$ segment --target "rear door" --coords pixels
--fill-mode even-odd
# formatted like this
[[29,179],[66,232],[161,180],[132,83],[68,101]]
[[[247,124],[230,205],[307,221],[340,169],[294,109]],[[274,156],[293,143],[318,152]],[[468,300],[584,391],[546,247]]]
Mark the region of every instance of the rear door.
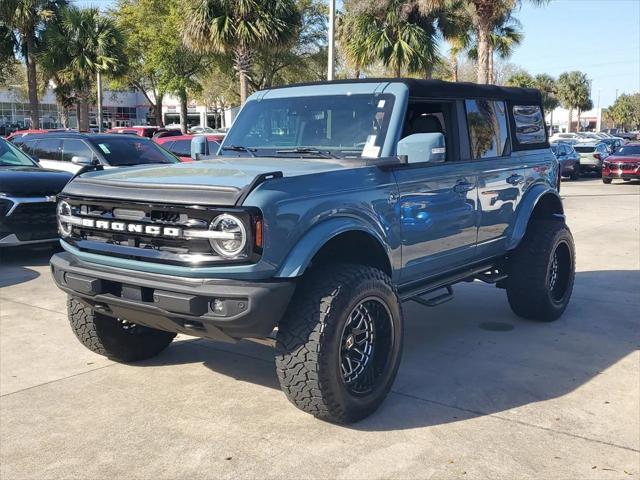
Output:
[[35,144],[33,153],[39,160],[40,165],[45,168],[74,172],[76,171],[71,163],[62,161],[62,141],[58,138],[41,137]]
[[489,258],[504,253],[508,230],[515,220],[516,211],[525,187],[525,167],[517,156],[512,155],[512,148],[506,103],[501,100],[475,99],[465,101],[465,106],[471,152],[472,157],[478,168],[478,188],[479,220],[477,244],[477,259]]

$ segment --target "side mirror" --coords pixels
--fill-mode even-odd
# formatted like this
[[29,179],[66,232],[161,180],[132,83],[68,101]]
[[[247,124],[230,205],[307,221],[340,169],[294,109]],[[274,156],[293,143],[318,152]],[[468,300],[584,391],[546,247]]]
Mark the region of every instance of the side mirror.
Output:
[[72,163],[81,166],[86,166],[93,165],[94,163],[89,157],[81,156],[73,156],[71,160]]
[[446,158],[446,147],[445,138],[442,133],[420,133],[410,135],[400,140],[397,145],[397,155],[406,157],[408,163],[419,163],[423,162],[436,163],[444,162]]
[[191,155],[190,155],[193,160],[199,160],[202,156],[209,155],[208,142],[206,136],[202,135],[198,135],[193,137],[191,141]]

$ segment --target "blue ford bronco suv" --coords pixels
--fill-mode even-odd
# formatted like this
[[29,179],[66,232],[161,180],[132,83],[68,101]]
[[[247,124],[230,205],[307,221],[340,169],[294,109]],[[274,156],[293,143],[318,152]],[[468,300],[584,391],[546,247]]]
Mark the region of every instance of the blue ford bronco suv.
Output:
[[367,417],[382,403],[397,373],[403,346],[403,302],[412,301],[431,307],[451,299],[456,282],[479,280],[505,289],[511,309],[519,316],[536,321],[553,321],[562,315],[570,299],[574,280],[574,246],[557,189],[558,163],[549,147],[540,96],[536,90],[410,79],[368,79],[287,86],[258,92],[250,96],[215,156],[206,155],[204,144],[194,139],[192,147],[198,162],[88,172],[73,179],[59,196],[58,220],[64,251],[52,257],[51,270],[57,285],[68,294],[68,315],[75,334],[88,349],[121,362],[132,362],[158,355],[178,333],[222,341],[275,336],[275,360],[279,382],[288,399],[299,408],[322,419],[343,424]]

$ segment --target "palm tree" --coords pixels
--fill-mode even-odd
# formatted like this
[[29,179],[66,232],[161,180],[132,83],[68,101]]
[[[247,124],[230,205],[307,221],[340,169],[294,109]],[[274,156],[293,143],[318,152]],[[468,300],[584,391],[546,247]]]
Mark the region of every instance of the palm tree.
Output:
[[566,72],[560,75],[557,81],[557,90],[558,98],[563,107],[569,109],[569,114],[568,131],[571,131],[572,125],[573,110],[578,109],[578,126],[577,130],[579,130],[580,115],[580,111],[592,108],[592,103],[590,97],[590,82],[585,73],[577,71]]
[[351,36],[344,40],[345,55],[356,65],[362,67],[379,62],[392,71],[395,77],[400,77],[403,72],[414,73],[423,73],[428,77],[433,67],[440,59],[437,47],[437,29],[434,11],[429,15],[424,15],[415,2],[404,0],[389,0],[373,7],[345,14],[354,16],[344,22],[349,26]]
[[[466,0],[467,10],[475,27],[478,47],[477,52],[478,63],[477,82],[481,84],[489,83],[490,79],[489,75],[490,71],[491,40],[492,32],[496,25],[500,23],[500,19],[509,17],[512,11],[523,3],[523,0]],[[543,5],[549,2],[547,0],[527,0],[534,5]]]
[[47,23],[53,20],[60,8],[67,4],[67,0],[1,0],[0,5],[0,17],[7,28],[16,32],[17,46],[25,61],[27,73],[28,95],[29,99],[32,128],[39,128],[40,124],[39,117],[39,111],[37,77],[36,62],[35,57],[40,33]]
[[[514,47],[520,44],[523,38],[523,34],[520,29],[521,23],[509,14],[505,16],[497,19],[491,32],[490,37],[488,59],[488,83],[495,83],[494,60],[496,52],[500,59],[506,59],[512,55]],[[478,43],[476,40],[469,49],[469,57],[474,60],[478,61]]]
[[183,35],[186,45],[195,51],[205,53],[213,52],[220,53],[232,53],[234,62],[234,67],[239,77],[241,103],[245,102],[248,95],[248,81],[252,65],[252,52],[259,47],[285,45],[294,40],[300,25],[300,13],[293,0],[202,0],[186,6],[185,19],[185,29]]
[[61,10],[57,21],[51,24],[43,36],[46,47],[40,56],[41,63],[54,81],[67,96],[71,90],[75,92],[75,97],[79,106],[78,127],[87,130],[89,126],[88,109],[88,102],[95,79],[98,87],[98,125],[102,126],[101,109],[101,78],[102,74],[118,75],[123,71],[126,62],[123,46],[123,37],[112,19],[101,14],[97,8],[80,9],[75,7],[68,7]]

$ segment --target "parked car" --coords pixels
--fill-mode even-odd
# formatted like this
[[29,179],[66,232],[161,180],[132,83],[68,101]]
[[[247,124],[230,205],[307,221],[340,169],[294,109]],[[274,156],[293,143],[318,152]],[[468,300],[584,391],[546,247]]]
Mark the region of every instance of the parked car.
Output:
[[551,143],[551,149],[558,160],[560,164],[560,170],[561,176],[568,177],[576,181],[580,175],[580,156],[571,144],[562,142]]
[[600,175],[602,168],[603,160],[610,154],[607,146],[604,142],[581,142],[572,146],[580,156],[580,172],[594,172]]
[[58,241],[56,217],[56,196],[72,177],[71,173],[54,170],[46,170],[18,148],[0,137],[0,247],[15,246]]
[[173,129],[159,128],[154,134],[152,138],[154,138],[153,139],[166,137],[171,136],[181,136],[183,135],[181,131],[179,130]]
[[[170,152],[177,156],[182,162],[189,162],[194,160],[191,156],[191,143],[194,136],[190,135],[182,135],[180,136],[172,136],[155,138],[154,141]],[[215,135],[204,135],[207,139],[210,151],[217,152],[217,151],[224,136],[217,134]]]
[[21,148],[28,154],[38,159],[43,167],[76,173],[87,165],[102,165],[106,168],[158,163],[177,163],[178,159],[151,140],[147,138],[132,135],[112,134],[97,134],[60,132],[59,133],[37,134],[30,135],[22,144]]
[[189,127],[189,133],[194,134],[211,134],[216,133],[214,129],[210,127],[200,126]]
[[568,132],[564,132],[566,133],[556,133],[552,135],[549,139],[550,142],[564,141],[573,140],[577,142],[583,140],[583,139],[584,138],[577,133]]
[[25,130],[19,130],[14,132],[7,136],[7,140],[10,141],[16,145],[21,145],[26,139],[29,135],[38,134],[45,134],[53,132],[60,132],[73,131],[66,129],[29,129]]
[[128,134],[135,135],[148,138],[153,138],[154,134],[158,129],[157,127],[153,126],[133,126],[131,127],[115,127],[106,131],[106,133],[119,134]]
[[[125,363],[158,355],[180,333],[224,341],[267,337],[277,328],[276,367],[281,387],[293,405],[324,420],[345,423],[357,421],[372,413],[387,396],[399,368],[403,343],[403,302],[412,301],[431,308],[452,298],[454,283],[478,279],[505,289],[510,306],[518,316],[546,322],[558,319],[568,305],[574,283],[574,242],[564,219],[562,203],[557,190],[558,163],[549,149],[540,94],[537,90],[410,79],[370,79],[289,86],[253,94],[244,105],[215,157],[186,164],[87,173],[72,180],[59,197],[58,211],[65,252],[53,256],[50,267],[57,286],[69,294],[68,316],[78,338],[90,350]],[[192,139],[194,150],[207,145],[203,136]]]
[[626,181],[635,180],[640,180],[640,143],[630,143],[621,147],[606,159],[603,164],[602,179],[605,184],[611,184],[613,179],[622,179]]
[[606,144],[610,154],[614,152],[624,145],[626,143],[623,139],[614,137],[607,137],[609,138],[600,139],[599,142]]

